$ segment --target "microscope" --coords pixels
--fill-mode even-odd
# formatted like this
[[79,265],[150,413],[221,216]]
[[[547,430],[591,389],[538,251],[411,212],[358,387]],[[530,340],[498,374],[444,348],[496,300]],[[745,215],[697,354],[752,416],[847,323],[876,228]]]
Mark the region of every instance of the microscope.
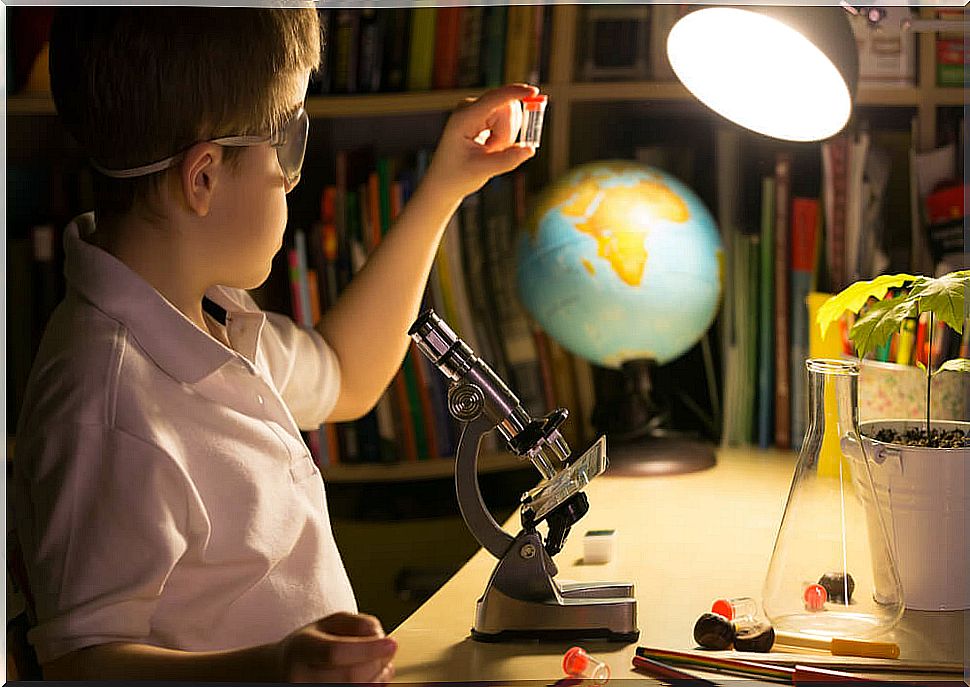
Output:
[[[408,332],[419,349],[449,381],[448,410],[462,425],[455,465],[456,494],[461,514],[474,538],[499,560],[477,605],[472,637],[477,641],[494,642],[534,639],[562,640],[595,639],[631,643],[639,638],[633,585],[624,583],[558,583],[553,558],[562,548],[572,526],[586,514],[590,505],[582,489],[607,467],[606,438],[602,437],[581,455],[573,455],[558,429],[569,415],[567,409],[559,408],[541,418],[532,418],[502,379],[431,309],[420,315]],[[542,476],[538,485],[521,496],[521,530],[514,538],[496,522],[483,501],[478,481],[477,464],[483,437],[497,429],[506,449],[523,460],[529,459]],[[548,530],[544,536],[538,527],[543,522]]]

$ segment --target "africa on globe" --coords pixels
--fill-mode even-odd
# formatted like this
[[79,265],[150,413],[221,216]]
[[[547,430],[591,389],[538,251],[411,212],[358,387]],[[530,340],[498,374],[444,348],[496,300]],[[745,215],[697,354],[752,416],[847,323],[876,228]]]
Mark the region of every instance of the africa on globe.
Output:
[[544,191],[537,200],[534,213],[519,240],[516,271],[519,296],[525,308],[550,336],[574,353],[601,366],[617,368],[626,360],[650,359],[661,365],[680,356],[701,339],[716,315],[722,289],[723,252],[719,231],[708,209],[690,188],[664,171],[630,161],[604,161],[578,166]]

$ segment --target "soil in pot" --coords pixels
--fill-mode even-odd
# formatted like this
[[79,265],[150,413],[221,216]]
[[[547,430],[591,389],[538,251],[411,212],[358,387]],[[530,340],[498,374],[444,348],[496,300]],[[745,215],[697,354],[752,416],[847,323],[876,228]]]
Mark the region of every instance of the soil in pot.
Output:
[[970,434],[960,429],[931,429],[928,437],[925,428],[917,428],[913,427],[901,432],[892,428],[880,428],[870,438],[880,442],[911,446],[934,448],[970,448]]

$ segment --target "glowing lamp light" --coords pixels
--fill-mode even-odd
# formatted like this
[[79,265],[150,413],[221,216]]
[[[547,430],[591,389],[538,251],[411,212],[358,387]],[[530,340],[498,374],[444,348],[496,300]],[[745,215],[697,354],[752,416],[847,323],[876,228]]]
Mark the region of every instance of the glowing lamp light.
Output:
[[668,58],[678,78],[703,103],[731,121],[759,133],[785,140],[808,141],[825,139],[840,131],[849,120],[858,73],[858,59],[854,37],[845,13],[840,7],[772,7],[708,7],[688,13],[671,28],[667,43]]

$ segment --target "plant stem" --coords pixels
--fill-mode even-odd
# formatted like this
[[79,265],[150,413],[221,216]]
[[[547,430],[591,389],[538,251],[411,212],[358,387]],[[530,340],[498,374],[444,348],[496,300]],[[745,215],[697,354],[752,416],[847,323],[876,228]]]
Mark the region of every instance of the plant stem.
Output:
[[930,422],[931,386],[932,374],[931,370],[933,361],[933,350],[932,341],[934,325],[933,311],[929,312],[928,333],[928,346],[926,370],[926,425],[927,443],[930,439],[930,431],[931,427]]

